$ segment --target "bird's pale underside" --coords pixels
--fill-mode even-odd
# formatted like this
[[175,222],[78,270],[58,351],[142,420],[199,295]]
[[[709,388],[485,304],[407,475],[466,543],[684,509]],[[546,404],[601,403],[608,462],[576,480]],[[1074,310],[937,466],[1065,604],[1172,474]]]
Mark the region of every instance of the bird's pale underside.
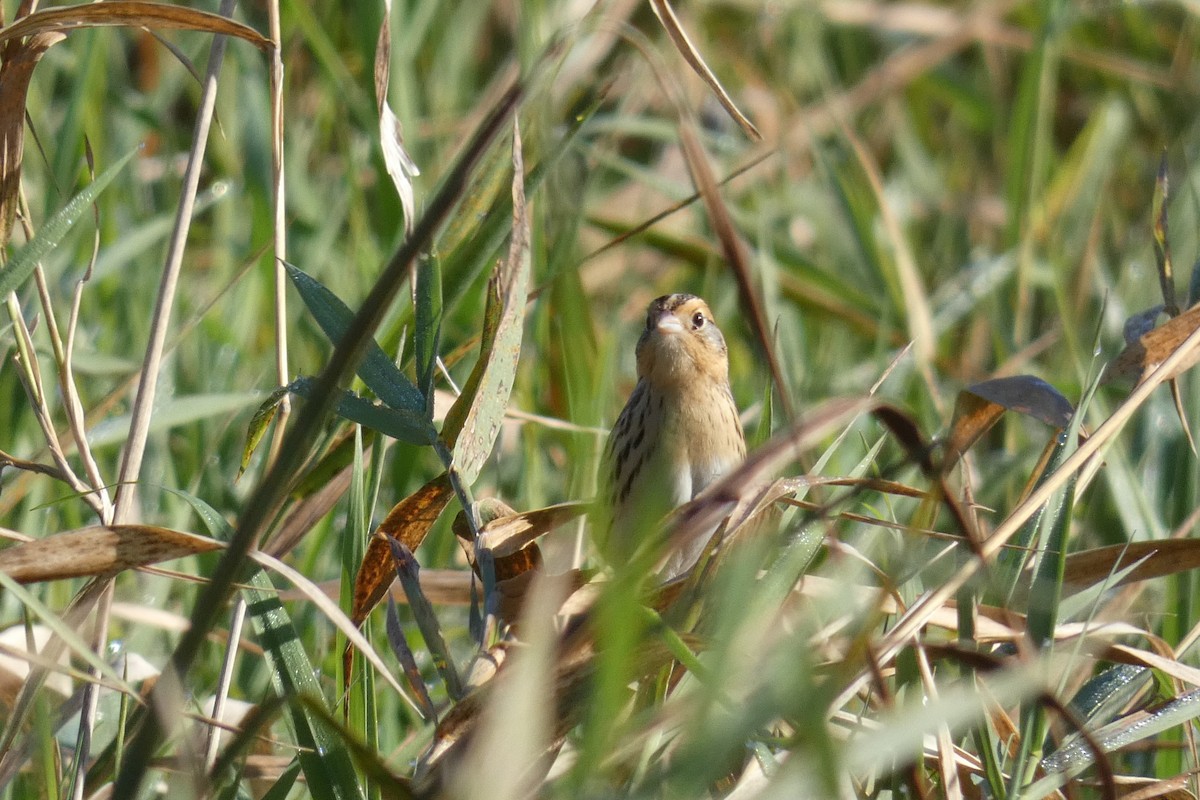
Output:
[[[601,482],[608,513],[598,532],[602,549],[611,560],[625,560],[666,514],[692,499],[745,459],[745,440],[729,385],[727,347],[705,301],[691,294],[672,294],[655,299],[648,308],[645,327],[636,345],[638,382],[611,433],[602,468]],[[690,553],[676,554],[671,560],[686,569],[702,551],[707,538],[703,536]]]

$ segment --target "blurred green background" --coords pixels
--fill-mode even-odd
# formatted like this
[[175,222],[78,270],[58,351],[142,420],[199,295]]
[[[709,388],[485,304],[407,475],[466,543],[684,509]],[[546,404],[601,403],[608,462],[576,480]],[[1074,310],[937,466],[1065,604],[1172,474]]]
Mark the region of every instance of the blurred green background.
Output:
[[[390,97],[420,176],[413,181],[419,211],[506,83],[519,74],[529,89],[520,111],[532,227],[532,299],[510,409],[550,420],[509,419],[473,491],[524,510],[591,496],[603,436],[634,384],[633,348],[647,302],[664,292],[691,291],[708,299],[730,345],[733,390],[755,443],[786,424],[744,307],[680,151],[678,125],[693,118],[745,245],[792,399],[800,413],[831,397],[865,395],[886,372],[878,396],[907,410],[929,437],[946,429],[961,388],[994,375],[1035,374],[1073,402],[1121,346],[1124,319],[1161,301],[1151,231],[1156,178],[1164,155],[1170,178],[1170,240],[1181,298],[1186,296],[1198,245],[1197,11],[1192,3],[677,2],[676,10],[696,49],[763,138],[751,142],[683,59],[647,2],[397,0],[392,10]],[[86,147],[101,170],[140,144],[145,148],[97,201],[100,253],[82,297],[73,363],[102,475],[114,481],[123,439],[201,90],[181,57],[203,72],[211,37],[197,32],[108,29],[74,30],[38,64],[30,89],[23,180],[35,229],[87,181]],[[251,414],[277,383],[274,374],[271,136],[267,56],[242,42],[231,42],[221,74],[216,117],[187,248],[141,491],[142,519],[156,525],[206,533],[182,493],[202,499],[232,523],[263,470],[265,446],[236,480]],[[287,258],[355,308],[404,236],[404,213],[382,161],[372,73],[382,5],[288,2],[281,4]],[[1076,506],[1069,533],[1071,550],[1168,537],[1197,506],[1196,460],[1165,389],[1141,408]],[[436,243],[444,301],[440,348],[458,387],[473,367],[489,272],[507,252],[510,157],[505,143],[493,147]],[[343,499],[304,536],[288,560],[315,582],[350,577],[343,538],[362,534],[442,468],[430,449],[395,443],[372,473],[381,483],[376,504],[356,519]],[[1000,523],[1017,502],[1052,431],[1011,413],[978,444],[959,479],[985,529]],[[46,477],[6,469],[0,481],[0,525],[36,538],[97,522],[86,505]],[[827,530],[893,577],[907,599],[939,579],[921,569],[937,543],[844,521]],[[820,475],[919,479],[873,422],[860,421],[824,455]],[[1125,618],[1175,645],[1200,619],[1195,579],[1186,573],[1148,585]],[[0,450],[45,461],[45,443],[12,360],[14,341],[8,322],[0,341]],[[43,263],[61,325],[92,250],[93,224],[88,214]],[[117,601],[187,615],[196,589],[186,580],[130,573],[117,580]],[[332,348],[289,286],[287,326],[291,376],[314,375]],[[390,693],[377,697],[379,752],[401,770],[427,738]],[[342,645],[311,603],[290,608],[330,699]],[[131,616],[114,621],[113,639],[159,664],[177,635]],[[406,289],[378,334],[380,345],[413,375],[413,316]],[[452,506],[417,553],[425,568],[464,567],[449,528]],[[909,524],[919,503],[865,491],[841,508]],[[253,658],[242,663],[233,694],[255,700],[264,692],[269,671]],[[438,609],[457,658],[471,655],[465,609]],[[1138,762],[1136,770],[1163,776],[1186,770],[1191,761],[1175,751]],[[544,548],[557,568],[570,562],[579,529],[552,534]],[[1108,386],[1096,393],[1086,423],[1097,425],[1125,394]],[[35,589],[60,609],[80,583],[61,580]],[[22,624],[22,605],[11,595],[0,600],[2,627]],[[265,4],[249,5],[234,16],[266,32]],[[197,697],[217,672],[219,652],[197,668]],[[27,321],[41,313],[30,283],[18,293]],[[171,566],[202,576],[216,561],[207,555]],[[1181,380],[1182,406],[1195,418],[1196,381]],[[43,326],[34,332],[45,370],[53,370]],[[428,679],[437,684],[427,655],[410,633]],[[582,785],[577,779],[544,790],[559,795]],[[381,648],[382,613],[369,624]]]

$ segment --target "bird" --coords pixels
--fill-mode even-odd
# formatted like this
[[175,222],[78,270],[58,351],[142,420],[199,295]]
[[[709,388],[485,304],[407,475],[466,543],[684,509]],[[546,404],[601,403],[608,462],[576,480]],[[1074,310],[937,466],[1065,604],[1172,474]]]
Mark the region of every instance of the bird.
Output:
[[[597,545],[608,561],[627,561],[658,521],[745,461],[746,442],[729,381],[728,347],[707,303],[693,294],[675,293],[658,297],[648,305],[644,328],[636,344],[637,383],[611,431],[602,460],[600,503],[603,511]],[[703,541],[691,561],[704,549]]]

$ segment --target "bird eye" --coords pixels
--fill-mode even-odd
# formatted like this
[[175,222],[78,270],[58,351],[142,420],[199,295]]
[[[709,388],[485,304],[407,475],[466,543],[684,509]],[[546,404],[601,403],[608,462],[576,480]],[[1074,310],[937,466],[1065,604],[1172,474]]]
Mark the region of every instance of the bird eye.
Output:
[[705,324],[706,320],[704,314],[698,311],[693,315],[691,320],[693,329],[699,329]]

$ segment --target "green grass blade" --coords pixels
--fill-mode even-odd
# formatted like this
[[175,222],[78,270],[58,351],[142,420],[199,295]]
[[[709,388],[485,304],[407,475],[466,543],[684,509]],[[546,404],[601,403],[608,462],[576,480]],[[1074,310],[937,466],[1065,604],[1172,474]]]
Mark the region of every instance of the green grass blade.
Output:
[[418,389],[426,397],[428,413],[432,413],[434,379],[437,371],[436,364],[440,342],[442,315],[442,279],[439,258],[435,252],[419,259],[418,265],[414,336],[416,355],[416,364]]
[[35,237],[19,251],[0,272],[0,297],[16,290],[32,273],[39,262],[60,243],[67,233],[113,179],[129,162],[140,151],[140,147],[131,151],[105,170],[90,184],[78,193],[46,222]]
[[362,797],[362,790],[345,743],[323,720],[312,714],[299,698],[308,698],[324,706],[325,702],[314,669],[301,640],[266,573],[256,570],[244,591],[251,619],[268,658],[272,685],[279,696],[289,700],[289,715],[308,789],[312,796],[321,800],[356,800]]

